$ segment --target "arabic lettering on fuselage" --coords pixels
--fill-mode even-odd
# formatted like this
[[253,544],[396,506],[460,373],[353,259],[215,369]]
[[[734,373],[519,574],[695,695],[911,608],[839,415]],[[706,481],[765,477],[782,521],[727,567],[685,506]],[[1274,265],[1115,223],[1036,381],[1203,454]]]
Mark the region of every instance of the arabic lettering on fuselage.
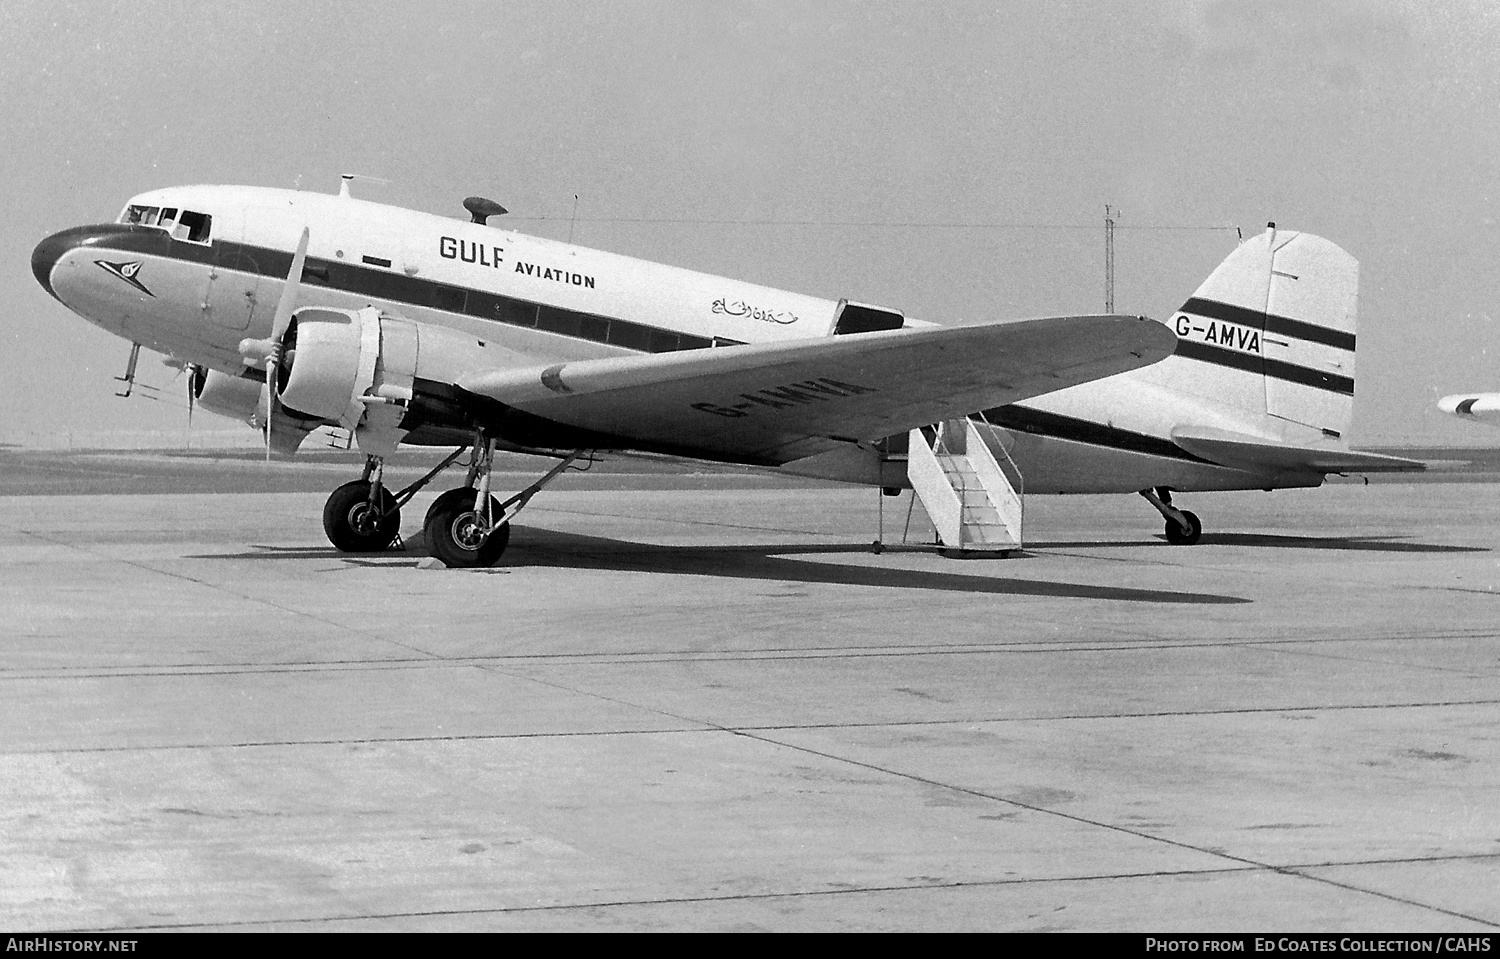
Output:
[[791,312],[757,308],[743,301],[726,302],[725,298],[719,298],[712,303],[712,312],[739,317],[748,317],[759,321],[787,325],[797,322],[799,318]]

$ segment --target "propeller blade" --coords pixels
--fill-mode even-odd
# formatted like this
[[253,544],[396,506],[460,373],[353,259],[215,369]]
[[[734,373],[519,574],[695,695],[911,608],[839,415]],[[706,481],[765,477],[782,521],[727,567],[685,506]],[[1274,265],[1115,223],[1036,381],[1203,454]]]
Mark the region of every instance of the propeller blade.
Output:
[[305,261],[310,234],[309,228],[303,228],[274,317],[270,340],[270,348],[266,360],[266,378],[264,392],[266,413],[265,430],[265,460],[270,463],[272,447],[272,427],[276,402],[275,383],[282,352],[282,340],[291,321]]
[[303,228],[289,273],[274,315],[271,337],[274,346],[284,334],[291,318],[303,271],[310,234],[308,227]]
[[188,443],[190,449],[198,379],[202,369],[192,363],[186,368],[189,372],[186,378],[187,402],[187,421]]

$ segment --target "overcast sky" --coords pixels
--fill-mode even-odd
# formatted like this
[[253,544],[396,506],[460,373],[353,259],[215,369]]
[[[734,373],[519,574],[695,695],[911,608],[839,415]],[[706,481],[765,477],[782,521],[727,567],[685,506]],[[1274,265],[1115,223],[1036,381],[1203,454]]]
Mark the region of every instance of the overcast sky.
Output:
[[[35,284],[28,257],[39,239],[66,226],[111,220],[133,192],[180,183],[239,183],[334,192],[344,171],[390,180],[356,185],[360,197],[463,218],[462,197],[482,193],[509,207],[520,230],[565,239],[577,193],[576,243],[819,295],[885,304],[937,323],[1102,310],[1104,204],[1123,210],[1117,241],[1117,309],[1166,319],[1235,243],[1234,225],[1254,235],[1268,222],[1329,237],[1362,261],[1355,443],[1500,443],[1500,431],[1450,421],[1434,410],[1434,392],[1499,388],[1500,245],[1494,196],[1500,173],[1500,4],[1489,0],[1191,0],[997,3],[755,2],[183,3],[6,0],[0,7],[0,129],[8,214],[0,226],[0,288],[8,304],[0,362],[7,417],[0,431],[178,428],[183,413],[160,404],[112,397],[129,346],[71,314]],[[172,375],[151,357],[142,379],[166,386]]]

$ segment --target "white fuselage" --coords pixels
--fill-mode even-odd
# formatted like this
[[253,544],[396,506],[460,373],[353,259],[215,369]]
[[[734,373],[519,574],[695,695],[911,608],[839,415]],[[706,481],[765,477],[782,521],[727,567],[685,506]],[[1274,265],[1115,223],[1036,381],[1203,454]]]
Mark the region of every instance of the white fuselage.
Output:
[[[194,211],[211,217],[211,230],[198,240],[150,227],[81,227],[58,234],[39,245],[32,266],[48,291],[79,315],[117,335],[188,362],[237,375],[245,369],[241,341],[267,337],[299,235],[307,226],[311,242],[297,305],[359,309],[369,306],[416,321],[461,331],[531,364],[830,335],[841,303],[520,234],[515,231],[338,196],[252,187],[198,186],[164,189],[139,195],[127,207]],[[1230,470],[1189,454],[1172,441],[1172,430],[1187,423],[1262,436],[1269,441],[1294,441],[1309,429],[1172,387],[1171,363],[1193,362],[1174,355],[1158,364],[983,413],[990,443],[1016,461],[1028,493],[1128,492],[1161,485],[1185,491],[1319,485],[1321,473]],[[1256,389],[1259,377],[1246,372],[1244,389]]]

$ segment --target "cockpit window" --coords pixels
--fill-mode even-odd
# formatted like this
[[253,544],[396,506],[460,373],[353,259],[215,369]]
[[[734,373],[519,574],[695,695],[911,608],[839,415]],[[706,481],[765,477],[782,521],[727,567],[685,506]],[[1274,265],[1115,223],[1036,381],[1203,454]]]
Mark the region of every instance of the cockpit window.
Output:
[[195,242],[207,242],[209,238],[211,225],[211,215],[188,211],[183,211],[178,219],[178,229],[186,229],[185,239]]
[[156,225],[160,212],[160,207],[132,205],[127,207],[118,221],[125,224]]
[[157,227],[166,230],[176,239],[205,243],[209,241],[212,221],[211,215],[175,208],[164,208],[142,205],[129,205],[118,219],[120,223]]

